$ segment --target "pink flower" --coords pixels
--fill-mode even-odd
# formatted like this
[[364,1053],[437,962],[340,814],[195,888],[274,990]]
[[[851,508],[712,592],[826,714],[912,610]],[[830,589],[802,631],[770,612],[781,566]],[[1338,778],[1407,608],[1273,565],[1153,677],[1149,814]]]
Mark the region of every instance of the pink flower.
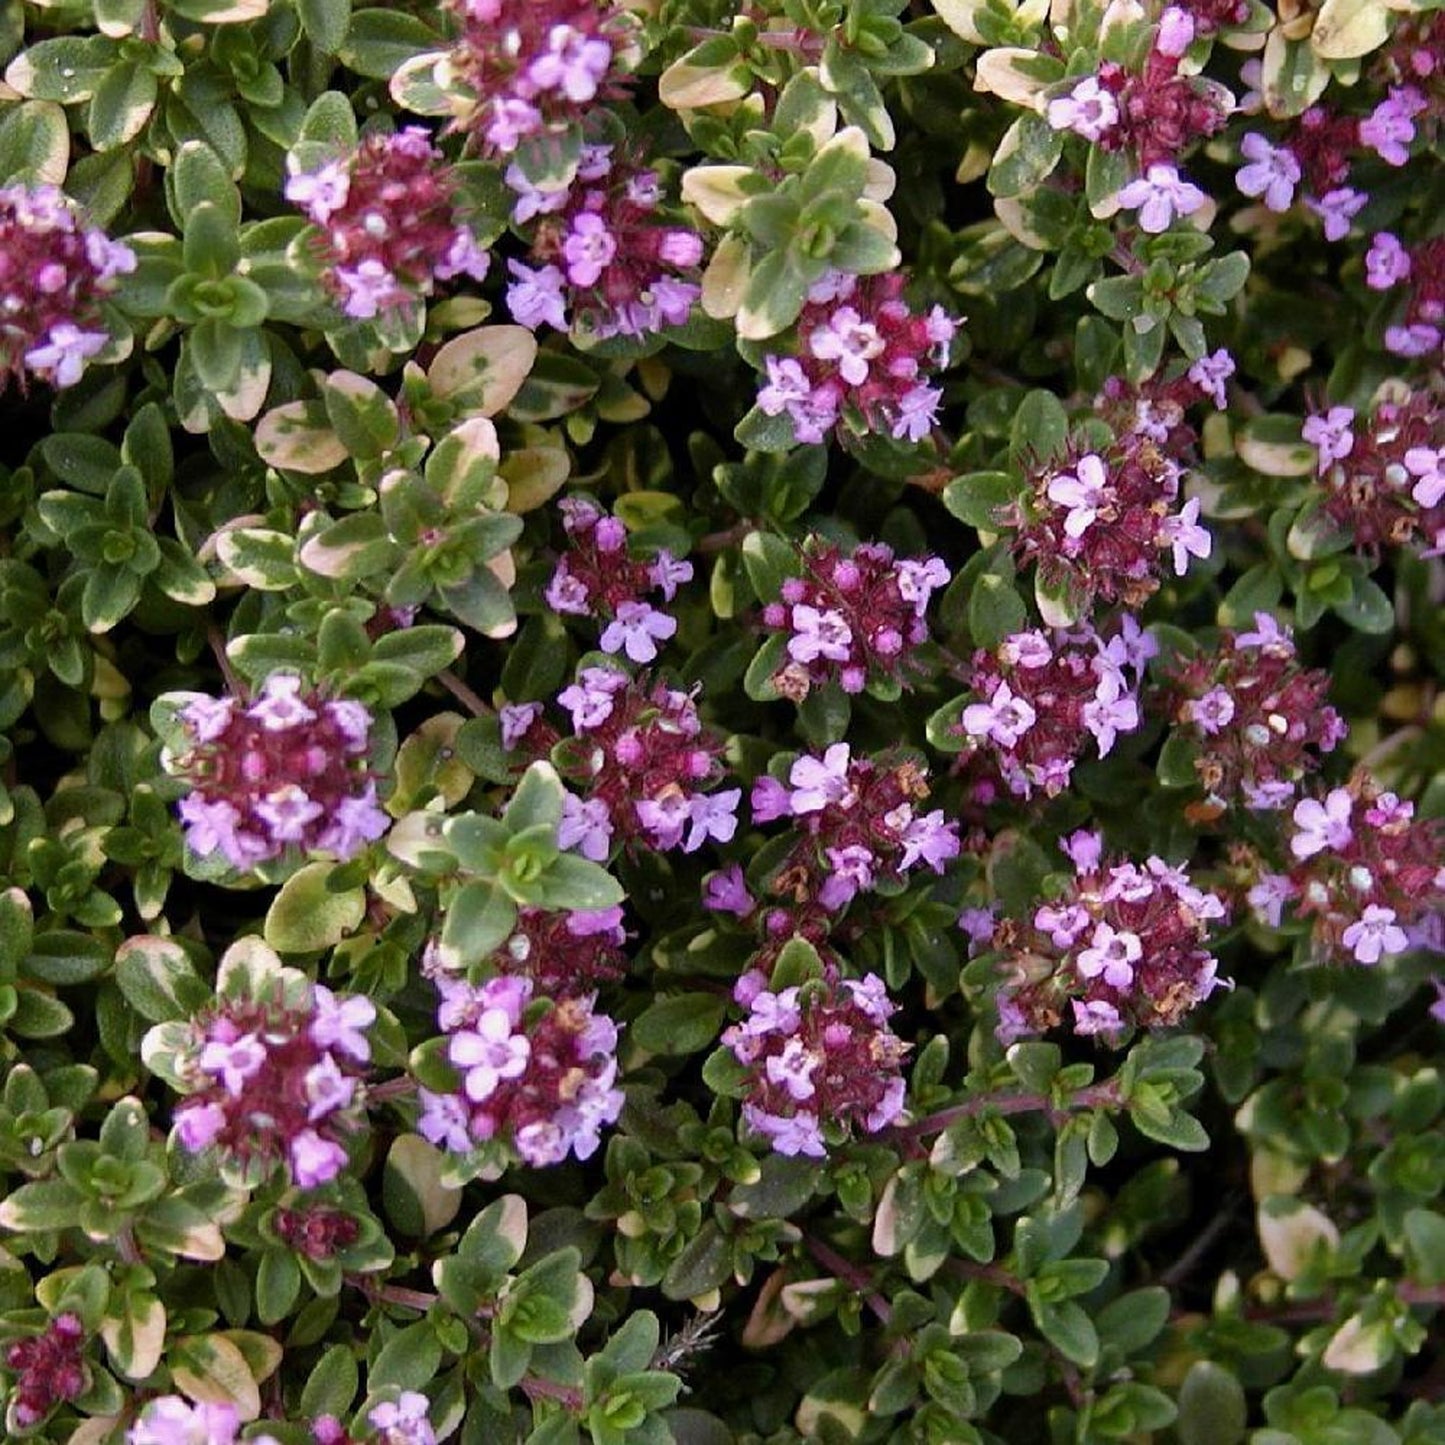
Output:
[[1063,529],[1069,537],[1079,538],[1092,525],[1108,496],[1108,475],[1102,459],[1091,452],[1080,458],[1073,473],[1056,475],[1048,484],[1047,495],[1051,501],[1068,509]]
[[1404,930],[1397,926],[1395,909],[1370,904],[1365,908],[1360,918],[1345,929],[1342,938],[1343,945],[1352,950],[1357,961],[1370,966],[1378,962],[1382,956],[1401,953],[1409,947],[1409,939]]
[[589,287],[596,283],[617,252],[617,242],[602,218],[590,212],[584,212],[573,218],[572,229],[563,244],[563,255],[567,262],[567,279],[575,286]]
[[1286,146],[1274,147],[1260,133],[1250,132],[1245,135],[1241,143],[1241,151],[1250,162],[1237,173],[1236,184],[1243,195],[1262,198],[1270,211],[1281,212],[1288,210],[1293,201],[1294,191],[1301,179],[1301,167],[1293,152]]
[[837,743],[828,747],[821,759],[805,755],[794,762],[790,772],[790,781],[793,787],[790,806],[794,816],[803,816],[834,804],[848,807],[852,789],[848,777],[851,750],[847,743]]
[[1353,801],[1348,791],[1342,788],[1331,790],[1322,803],[1315,799],[1304,799],[1294,808],[1293,819],[1297,831],[1291,840],[1291,851],[1296,858],[1307,859],[1325,850],[1338,852],[1349,844],[1354,832],[1350,825]]
[[1037,713],[1027,701],[1014,695],[1007,682],[1000,682],[987,703],[974,703],[965,708],[961,719],[963,730],[971,737],[986,737],[1001,747],[1012,748],[1037,720]]
[[600,644],[603,651],[611,653],[622,651],[635,663],[644,664],[654,661],[658,654],[657,643],[671,638],[677,631],[677,620],[640,601],[628,601],[619,604],[615,617],[601,633]]
[[1323,475],[1334,462],[1349,455],[1356,442],[1351,428],[1356,414],[1349,406],[1334,406],[1324,415],[1311,415],[1303,424],[1302,439],[1318,448],[1317,470]]
[[1410,255],[1391,232],[1379,232],[1374,237],[1365,258],[1367,286],[1375,290],[1389,289],[1410,278],[1412,266]]
[[1138,210],[1140,227],[1147,233],[1158,234],[1168,229],[1175,216],[1187,217],[1201,208],[1208,200],[1203,191],[1181,178],[1176,167],[1161,162],[1149,166],[1144,176],[1135,179],[1120,190],[1118,199],[1121,209]]
[[1198,523],[1201,506],[1200,498],[1194,497],[1187,502],[1179,514],[1165,518],[1160,526],[1159,540],[1172,548],[1174,569],[1177,575],[1182,576],[1189,570],[1189,557],[1208,558],[1212,549],[1212,537],[1208,530]]
[[1069,93],[1051,100],[1046,108],[1046,119],[1052,129],[1070,131],[1091,142],[1098,142],[1115,127],[1119,118],[1118,106],[1112,93],[1099,84],[1098,77],[1090,76],[1080,81]]
[[1101,977],[1112,988],[1127,989],[1135,978],[1133,965],[1143,956],[1143,946],[1139,937],[1132,932],[1115,930],[1108,922],[1099,922],[1095,928],[1090,946],[1078,953],[1076,965],[1081,976],[1087,979]]

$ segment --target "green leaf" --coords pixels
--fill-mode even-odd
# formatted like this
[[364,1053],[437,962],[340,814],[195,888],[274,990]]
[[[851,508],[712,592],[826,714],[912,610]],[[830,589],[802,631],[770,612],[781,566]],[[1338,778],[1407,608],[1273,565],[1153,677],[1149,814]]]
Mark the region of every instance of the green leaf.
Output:
[[[1211,1360],[1198,1360],[1190,1368],[1179,1391],[1176,1429],[1181,1445],[1238,1445],[1245,1438],[1248,1414],[1245,1392],[1234,1371]],[[1258,1438],[1269,1432],[1260,1432]]]
[[478,880],[467,884],[457,892],[446,911],[440,941],[444,954],[458,966],[469,966],[480,961],[502,944],[512,931],[516,920],[516,905],[494,883]]
[[322,54],[336,55],[347,40],[352,18],[351,0],[298,0],[297,11],[304,32]]
[[623,902],[626,895],[620,883],[599,864],[568,853],[562,853],[549,864],[542,881],[542,898],[546,907],[578,911],[593,911],[613,907]]
[[1001,529],[1000,510],[1011,507],[1017,500],[1023,487],[1009,473],[998,471],[983,471],[961,475],[948,484],[943,493],[944,504],[951,513],[969,525],[983,531],[995,532]]
[[59,185],[65,181],[70,149],[69,131],[63,109],[52,101],[35,100],[25,102],[10,110],[0,121],[0,180],[25,180]]
[[1030,1307],[1036,1324],[1046,1340],[1068,1359],[1086,1370],[1097,1364],[1099,1353],[1099,1340],[1093,1324],[1084,1309],[1071,1299],[1055,1303],[1036,1303],[1031,1294]]
[[144,127],[152,112],[158,95],[158,81],[153,71],[140,61],[123,61],[110,69],[96,88],[89,105],[88,132],[92,144],[97,151],[110,150],[135,138]]
[[90,99],[119,57],[119,48],[115,41],[105,37],[95,36],[81,39],[69,37],[41,41],[30,46],[11,63],[5,73],[5,81],[23,96],[33,99],[69,104]]
[[566,791],[555,769],[550,763],[538,761],[529,766],[502,816],[502,823],[513,834],[536,827],[557,828],[561,820]]
[[431,1324],[424,1320],[400,1330],[390,1338],[371,1364],[367,1377],[368,1389],[375,1391],[390,1387],[399,1390],[419,1390],[433,1381],[441,1364],[442,1347]]
[[352,1347],[347,1344],[336,1344],[326,1350],[308,1376],[300,1396],[299,1413],[303,1418],[313,1419],[324,1414],[339,1418],[349,1414],[360,1384],[360,1373]]
[[212,996],[212,989],[195,971],[185,950],[172,939],[137,935],[123,942],[116,952],[115,965],[116,982],[127,1002],[144,1019],[154,1024],[188,1018]]
[[1062,158],[1065,132],[1053,128],[1043,116],[1026,112],[1018,117],[1000,140],[987,178],[988,189],[996,197],[1007,198],[1017,197],[1037,186],[1051,174]]
[[662,1291],[668,1299],[685,1300],[708,1294],[730,1277],[732,1270],[732,1251],[729,1243],[713,1220],[708,1220],[669,1267],[662,1281]]
[[275,1245],[262,1253],[257,1273],[255,1295],[257,1316],[262,1324],[269,1326],[276,1324],[290,1313],[299,1297],[302,1280],[299,1266],[289,1249]]
[[630,1027],[629,1036],[641,1047],[654,1054],[683,1055],[697,1052],[711,1044],[717,1036],[726,1012],[726,998],[720,994],[690,993],[660,999],[650,1005]]
[[1027,622],[1027,613],[1023,600],[1005,579],[993,573],[983,573],[977,577],[969,598],[968,615],[969,632],[976,646],[994,648],[1007,637],[1022,630]]
[[327,886],[337,866],[327,862],[314,862],[304,866],[287,880],[267,911],[263,933],[266,942],[280,953],[310,953],[333,947],[359,927],[365,915],[366,892],[361,886],[334,892]]

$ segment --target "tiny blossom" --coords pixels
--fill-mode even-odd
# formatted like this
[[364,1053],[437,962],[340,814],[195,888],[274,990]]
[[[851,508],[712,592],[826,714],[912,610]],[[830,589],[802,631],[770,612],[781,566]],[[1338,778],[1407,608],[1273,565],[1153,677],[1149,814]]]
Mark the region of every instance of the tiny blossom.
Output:
[[436,1434],[429,1420],[430,1402],[425,1394],[412,1390],[400,1392],[395,1402],[387,1401],[374,1407],[367,1413],[367,1422],[378,1432],[375,1445],[436,1445]]
[[1159,538],[1171,549],[1175,573],[1183,577],[1188,571],[1190,557],[1208,558],[1212,550],[1212,536],[1198,521],[1202,503],[1197,496],[1186,502],[1180,513],[1164,518],[1160,525]]
[[1365,193],[1346,186],[1331,189],[1317,199],[1312,197],[1307,198],[1306,205],[1322,219],[1324,237],[1330,241],[1339,241],[1349,233],[1353,219],[1368,203],[1369,198]]
[[1345,406],[1331,407],[1327,414],[1309,416],[1303,426],[1303,438],[1318,450],[1317,470],[1323,473],[1336,461],[1348,456],[1354,445],[1354,435],[1351,429],[1356,414],[1352,408]]
[[24,1429],[40,1423],[56,1406],[74,1399],[84,1393],[89,1383],[89,1372],[84,1359],[85,1329],[80,1319],[72,1313],[63,1313],[52,1319],[42,1333],[18,1340],[5,1347],[4,1365],[17,1376],[11,1395],[11,1410],[15,1423]]
[[1176,217],[1188,217],[1200,209],[1208,200],[1203,191],[1181,177],[1175,167],[1163,164],[1154,164],[1141,176],[1124,186],[1117,195],[1121,209],[1139,211],[1139,225],[1146,233],[1157,234],[1166,231]]
[[1191,365],[1187,373],[1188,379],[1199,387],[1201,391],[1212,399],[1217,409],[1224,410],[1227,405],[1226,382],[1234,375],[1236,368],[1234,360],[1227,350],[1221,349],[1208,356],[1202,357]]
[[553,757],[565,781],[577,791],[566,798],[558,843],[596,861],[605,861],[615,843],[634,848],[698,852],[711,841],[729,842],[735,832],[742,788],[717,789],[727,776],[721,760],[723,739],[702,725],[694,695],[641,681],[609,668],[585,667],[557,700],[570,713],[574,739],[567,741],[541,717],[533,720],[518,739],[518,750],[532,758]]
[[488,271],[488,258],[462,216],[456,200],[456,184],[440,151],[432,145],[429,133],[421,127],[407,127],[391,135],[369,134],[349,161],[328,160],[312,171],[302,171],[294,155],[289,157],[285,197],[302,208],[320,231],[314,246],[324,266],[324,278],[349,318],[366,320],[410,305],[417,297],[430,295],[436,283],[462,274],[481,281]]
[[1385,957],[1421,945],[1417,939],[1445,905],[1445,869],[1441,869],[1442,827],[1436,820],[1415,818],[1413,804],[1381,789],[1368,775],[1360,771],[1342,788],[1333,789],[1321,799],[1305,798],[1294,808],[1288,873],[1277,873],[1252,850],[1238,849],[1240,863],[1255,876],[1247,897],[1258,918],[1272,927],[1279,927],[1284,903],[1290,903],[1297,918],[1309,925],[1315,954],[1322,960],[1373,965]]
[[1050,101],[1046,110],[1046,118],[1051,129],[1071,131],[1092,142],[1101,140],[1118,122],[1119,109],[1112,93],[1100,86],[1097,77],[1090,76],[1077,83],[1070,92]]
[[1375,235],[1365,258],[1367,284],[1374,290],[1386,290],[1409,278],[1411,271],[1411,263],[1409,254],[1394,235],[1388,232],[1380,232]]
[[1413,118],[1428,106],[1422,94],[1412,86],[1392,88],[1389,97],[1378,104],[1370,116],[1360,122],[1359,137],[1361,143],[1370,147],[1389,164],[1396,167],[1404,166],[1410,158],[1410,145],[1417,136]]
[[898,440],[923,441],[933,429],[943,392],[927,383],[927,373],[945,365],[958,324],[938,306],[925,314],[914,312],[902,298],[906,278],[896,272],[863,278],[831,272],[812,287],[796,325],[799,353],[796,357],[764,356],[763,363],[767,379],[757,398],[759,409],[769,416],[788,415],[797,442],[817,445],[842,421],[856,431],[883,431]]
[[784,580],[780,600],[763,609],[763,628],[786,637],[786,660],[771,680],[779,693],[800,702],[815,685],[836,680],[848,692],[859,692],[871,678],[909,685],[916,670],[913,653],[930,636],[924,619],[931,594],[949,581],[950,572],[939,558],[895,559],[892,549],[882,544],[862,543],[850,553],[814,538],[807,540],[799,553],[802,575]]
[[1232,107],[1232,99],[1222,86],[1181,72],[1181,61],[1202,21],[1175,5],[1163,13],[1151,46],[1140,65],[1130,70],[1112,61],[1102,64],[1095,78],[1103,94],[1111,98],[1117,115],[1109,126],[1099,127],[1088,113],[1075,118],[1066,109],[1062,114],[1089,128],[1079,132],[1106,150],[1132,154],[1147,175],[1155,166],[1176,176],[1175,164],[1184,149],[1222,129]]
[[217,853],[233,868],[247,869],[294,849],[304,854],[319,850],[347,859],[387,830],[390,820],[378,805],[374,781],[361,765],[369,749],[370,713],[355,700],[323,700],[315,691],[303,695],[300,677],[273,673],[248,706],[238,699],[188,695],[177,715],[185,730],[187,746],[166,758],[168,769],[191,784],[192,792],[177,805],[191,850],[202,858]]
[[1127,861],[1108,863],[1092,843],[1074,858],[1076,872],[1062,898],[1037,908],[1029,921],[1004,920],[997,928],[992,947],[1002,955],[999,1037],[1008,1041],[1049,1030],[1065,1022],[1067,1002],[1075,1032],[1115,1041],[1127,1028],[1172,1026],[1220,985],[1216,961],[1207,946],[1211,926],[1228,917],[1223,898],[1194,886],[1184,870],[1151,857],[1142,869]]
[[0,388],[11,378],[23,388],[29,375],[60,389],[76,384],[89,361],[111,342],[102,318],[102,302],[115,288],[117,277],[134,271],[138,262],[132,249],[110,240],[98,229],[87,225],[79,208],[54,185],[29,186],[18,183],[0,187],[0,350]]
[[966,759],[973,769],[995,773],[1015,797],[1055,796],[1068,786],[1074,766],[1092,739],[1101,757],[1109,754],[1119,734],[1136,731],[1142,719],[1136,690],[1145,657],[1132,655],[1121,634],[1107,642],[1088,626],[1069,632],[1023,632],[1006,637],[997,648],[976,650],[970,663],[970,683],[975,695],[986,700],[964,707],[957,730],[968,740]]
[[460,21],[461,33],[448,58],[449,68],[475,103],[459,122],[479,139],[484,150],[496,155],[511,155],[526,139],[561,134],[581,121],[600,102],[623,96],[630,80],[622,71],[629,42],[622,7],[596,0],[447,0],[447,6]]
[[125,1435],[127,1445],[234,1445],[241,1422],[239,1411],[230,1403],[213,1402],[189,1403],[177,1395],[166,1395],[150,1399]]
[[[250,1184],[258,1183],[284,1162],[293,1185],[308,1189],[330,1181],[345,1167],[347,1156],[340,1140],[355,1127],[359,1102],[359,1075],[371,1057],[367,1032],[376,1019],[376,1008],[366,997],[340,997],[293,970],[274,969],[263,983],[256,983],[239,967],[231,973],[242,982],[228,987],[223,974],[219,999],[191,1023],[179,1068],[188,1095],[175,1114],[178,1138],[188,1150],[218,1149],[224,1172]],[[148,1036],[147,1047],[163,1047],[161,1035]]]
[[748,1070],[743,1107],[744,1121],[780,1154],[826,1158],[825,1128],[877,1133],[901,1117],[905,1090],[900,1068],[908,1046],[887,1027],[895,1006],[888,1000],[882,980],[871,974],[860,981],[840,980],[832,970],[824,978],[774,994],[741,987],[734,997],[750,1010],[748,1018],[724,1031],[722,1042]]
[[748,917],[756,908],[756,901],[748,890],[743,870],[736,864],[730,864],[725,868],[709,875],[705,881],[702,903],[708,911],[729,913],[741,919]]
[[451,1151],[464,1152],[495,1138],[508,1144],[525,1163],[538,1168],[560,1163],[569,1153],[586,1160],[599,1148],[602,1127],[616,1121],[624,1099],[615,1085],[617,1029],[611,1018],[595,1013],[590,995],[562,999],[539,1015],[526,1007],[535,997],[531,978],[508,975],[474,986],[461,980],[441,980],[445,1004],[438,1018],[447,1035],[447,1057],[458,1073],[458,1089],[443,1093],[423,1087],[417,1092],[423,1109],[417,1127],[423,1137]]
[[346,1212],[324,1205],[278,1208],[271,1217],[271,1226],[279,1239],[297,1254],[314,1261],[331,1260],[358,1241],[362,1229],[356,1218]]
[[1278,212],[1287,211],[1293,202],[1295,189],[1301,179],[1302,174],[1299,162],[1287,146],[1273,146],[1262,134],[1251,132],[1245,135],[1241,143],[1241,151],[1250,163],[1237,172],[1235,184],[1245,196],[1262,198],[1268,210]]

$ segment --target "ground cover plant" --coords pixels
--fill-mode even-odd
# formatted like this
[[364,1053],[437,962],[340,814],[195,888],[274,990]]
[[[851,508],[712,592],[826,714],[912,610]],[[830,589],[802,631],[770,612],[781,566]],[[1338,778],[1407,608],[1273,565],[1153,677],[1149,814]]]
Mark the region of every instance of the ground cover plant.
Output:
[[1443,412],[1445,18],[1430,0],[402,0],[12,0],[0,34],[0,1390],[7,1437],[93,1445],[560,1445],[962,1442],[966,1445],[1445,1445],[1445,976],[1445,427]]

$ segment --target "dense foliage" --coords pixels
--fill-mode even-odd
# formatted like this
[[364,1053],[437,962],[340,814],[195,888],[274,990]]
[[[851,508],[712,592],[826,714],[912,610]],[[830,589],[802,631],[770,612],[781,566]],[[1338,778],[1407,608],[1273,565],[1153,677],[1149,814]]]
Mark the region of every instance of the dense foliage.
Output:
[[7,1436],[94,1445],[581,1445],[925,1441],[985,1445],[1445,1445],[1445,979],[1445,608],[1445,14],[1424,0],[411,0],[11,0],[0,23],[0,955],[0,1389]]

